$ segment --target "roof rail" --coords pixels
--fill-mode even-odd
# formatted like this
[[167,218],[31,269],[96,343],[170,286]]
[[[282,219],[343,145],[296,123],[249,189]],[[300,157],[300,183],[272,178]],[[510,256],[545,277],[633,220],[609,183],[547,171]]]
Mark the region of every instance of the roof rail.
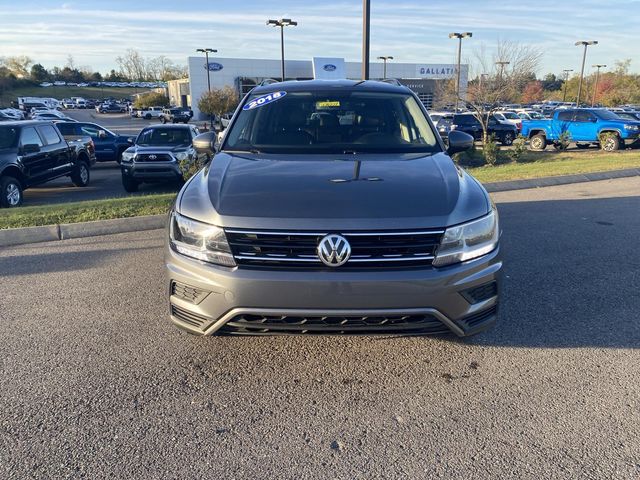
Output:
[[267,78],[263,80],[256,86],[263,86],[270,85],[276,83],[281,83],[279,82],[281,81],[270,78]]
[[394,78],[386,78],[380,80],[381,82],[390,84],[398,86],[404,86],[398,79]]

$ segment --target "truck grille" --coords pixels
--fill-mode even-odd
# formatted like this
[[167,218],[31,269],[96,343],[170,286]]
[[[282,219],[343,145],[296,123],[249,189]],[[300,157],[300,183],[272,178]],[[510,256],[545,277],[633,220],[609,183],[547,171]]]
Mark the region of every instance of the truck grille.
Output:
[[[173,160],[172,156],[168,154],[138,154],[135,158],[135,162],[169,162]],[[154,156],[156,158],[150,158]]]
[[354,334],[434,334],[451,332],[448,328],[434,316],[427,314],[405,315],[359,316],[324,316],[252,315],[242,314],[234,317],[218,331],[222,334]]
[[[347,263],[336,269],[389,268],[423,267],[431,265],[437,247],[444,230],[430,230],[428,231],[344,232],[340,233],[350,244],[352,253]],[[328,233],[310,232],[251,231],[232,229],[228,229],[226,233],[228,241],[238,265],[257,267],[306,268],[331,269],[321,262],[317,254],[318,243]]]

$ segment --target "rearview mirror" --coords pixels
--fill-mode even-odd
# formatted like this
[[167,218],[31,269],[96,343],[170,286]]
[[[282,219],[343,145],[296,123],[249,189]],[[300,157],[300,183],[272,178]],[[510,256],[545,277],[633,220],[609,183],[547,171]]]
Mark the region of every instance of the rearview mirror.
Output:
[[474,144],[474,140],[473,136],[457,130],[453,130],[449,132],[448,139],[448,146],[447,153],[450,155],[468,150],[472,148]]
[[24,154],[28,154],[40,152],[40,146],[37,144],[27,144],[22,147],[22,151]]
[[210,131],[201,134],[195,137],[193,141],[193,146],[197,153],[212,155],[216,153],[219,146],[217,139],[216,131]]

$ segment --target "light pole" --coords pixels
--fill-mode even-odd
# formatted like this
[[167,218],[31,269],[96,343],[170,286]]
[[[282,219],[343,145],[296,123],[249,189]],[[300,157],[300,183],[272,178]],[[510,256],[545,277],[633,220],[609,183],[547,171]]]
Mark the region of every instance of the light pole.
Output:
[[[217,53],[217,49],[205,48],[199,48],[195,51],[200,52],[205,54],[205,68],[207,72],[207,78],[208,92],[211,92],[210,73],[208,54],[211,53]],[[210,122],[212,131],[214,127],[213,115],[210,115]]]
[[380,56],[376,58],[382,60],[383,60],[383,79],[386,79],[387,77],[387,62],[388,60],[392,60],[395,58],[392,56]]
[[599,80],[600,69],[602,68],[606,68],[608,66],[604,64],[596,64],[591,66],[597,68],[596,79],[595,84],[592,101],[592,105],[590,106],[594,107],[595,105]]
[[363,0],[363,23],[362,56],[362,80],[369,80],[369,70],[370,48],[370,0]]
[[265,24],[275,27],[280,27],[281,33],[280,38],[281,36],[281,81],[285,81],[285,64],[284,41],[284,27],[289,26],[297,26],[297,22],[290,19],[283,18],[278,20],[269,19]]
[[563,99],[563,103],[566,103],[567,85],[569,77],[569,73],[574,71],[571,69],[565,69],[563,71],[565,75]]
[[597,45],[599,41],[579,41],[575,43],[575,46],[584,46],[582,65],[580,78],[577,97],[576,102],[576,107],[580,107],[580,101],[582,90],[583,81],[585,64],[586,61],[587,49],[589,45]]
[[449,34],[449,38],[454,38],[458,39],[457,71],[456,84],[456,89],[455,112],[459,111],[458,110],[458,106],[460,94],[460,88],[461,66],[461,58],[462,38],[470,38],[473,36],[472,32],[467,32],[459,33],[455,32]]

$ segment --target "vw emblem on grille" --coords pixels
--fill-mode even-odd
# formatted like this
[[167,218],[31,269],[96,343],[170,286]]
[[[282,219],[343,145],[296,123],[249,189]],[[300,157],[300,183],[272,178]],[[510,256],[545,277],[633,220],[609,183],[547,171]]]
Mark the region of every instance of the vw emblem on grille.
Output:
[[335,234],[331,234],[322,238],[319,243],[317,249],[317,253],[320,260],[326,265],[332,267],[338,267],[345,264],[349,260],[351,253],[351,247],[348,241],[340,235]]
[[151,160],[155,160],[157,159],[157,155],[152,154],[151,156],[150,154],[148,158]]

